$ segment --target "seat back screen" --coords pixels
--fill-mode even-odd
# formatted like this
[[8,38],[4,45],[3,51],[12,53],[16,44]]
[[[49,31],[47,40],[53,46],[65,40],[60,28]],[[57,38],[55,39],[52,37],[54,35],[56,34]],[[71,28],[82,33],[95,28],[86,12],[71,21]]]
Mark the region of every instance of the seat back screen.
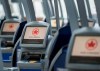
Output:
[[88,64],[100,64],[100,37],[98,36],[77,36],[75,39],[73,47],[71,56],[70,61],[70,63],[82,63],[85,64],[83,63]]
[[45,38],[47,30],[47,27],[27,27],[25,32],[24,37],[22,42],[24,43],[31,44],[43,44],[43,42]]
[[3,26],[3,28],[1,34],[6,35],[13,35],[16,31],[19,25],[19,23],[5,23]]

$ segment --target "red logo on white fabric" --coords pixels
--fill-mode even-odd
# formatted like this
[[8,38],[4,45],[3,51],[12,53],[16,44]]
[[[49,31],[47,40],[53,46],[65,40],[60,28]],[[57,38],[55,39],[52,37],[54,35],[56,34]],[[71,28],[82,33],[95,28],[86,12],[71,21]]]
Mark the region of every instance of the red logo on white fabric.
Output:
[[92,50],[96,49],[98,44],[97,40],[93,39],[91,39],[86,42],[86,47],[88,50]]
[[9,25],[9,29],[11,29],[15,27],[13,26],[15,25],[11,24]]
[[36,36],[39,34],[39,29],[38,28],[34,28],[32,32],[33,35]]

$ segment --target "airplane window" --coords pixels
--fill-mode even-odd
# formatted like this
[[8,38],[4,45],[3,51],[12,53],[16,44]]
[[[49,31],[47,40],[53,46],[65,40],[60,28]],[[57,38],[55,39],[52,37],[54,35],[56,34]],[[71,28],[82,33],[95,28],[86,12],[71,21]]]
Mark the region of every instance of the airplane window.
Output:
[[[61,13],[60,4],[58,2],[58,7],[59,13],[59,17],[61,17]],[[52,0],[53,8],[54,8],[54,12],[55,14],[55,9],[54,0]]]
[[22,5],[22,9],[24,10],[22,10],[25,18],[24,18],[26,21],[26,15],[25,10],[23,4]]
[[[88,0],[90,6],[90,10],[93,16],[96,17],[96,8],[94,2],[94,0]],[[89,16],[88,12],[88,8],[86,4],[86,0],[85,1],[86,8],[87,16]]]
[[89,0],[91,11],[91,12],[93,16],[93,17],[96,21],[95,27],[99,26],[98,25],[98,21],[97,17],[96,8],[94,1],[95,0]]
[[9,0],[10,8],[11,8],[12,16],[16,16],[20,17],[20,13],[19,6],[17,2],[11,2],[11,0]]
[[[90,7],[92,15],[95,15],[96,17],[96,8],[95,7],[94,0],[89,0]],[[77,2],[78,1],[74,0],[78,14],[78,15],[80,18],[79,14]],[[84,1],[85,3],[85,5],[87,16],[89,16],[88,11],[88,9],[86,5],[86,1]]]
[[4,10],[2,4],[0,4],[0,18],[4,17],[5,15]]
[[67,13],[65,5],[64,0],[60,0],[61,4],[62,11],[64,19],[65,18],[67,18]]
[[33,5],[35,10],[36,16],[37,18],[40,17],[44,18],[45,17],[42,4],[42,0],[31,0],[33,1]]
[[89,0],[91,11],[92,9],[91,13],[92,11],[92,14],[96,14],[96,8],[94,2],[94,0]]
[[68,17],[66,8],[64,0],[60,0],[61,4],[62,16],[63,14],[64,21],[63,19],[64,24],[67,24],[68,20]]
[[77,6],[77,2],[78,1],[74,0],[76,7],[77,12],[78,16],[79,17],[80,17],[79,13],[78,4]]

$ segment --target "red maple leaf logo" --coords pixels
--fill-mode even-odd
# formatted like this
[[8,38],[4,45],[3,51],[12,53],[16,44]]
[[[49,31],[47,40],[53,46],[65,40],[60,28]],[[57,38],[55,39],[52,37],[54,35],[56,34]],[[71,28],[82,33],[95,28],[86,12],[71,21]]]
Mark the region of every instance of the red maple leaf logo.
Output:
[[88,50],[94,50],[97,46],[97,40],[93,39],[91,39],[87,41],[86,46]]
[[32,32],[33,35],[36,36],[39,34],[39,29],[38,28],[34,28]]
[[11,24],[10,24],[9,27],[9,29],[11,29],[15,26]]

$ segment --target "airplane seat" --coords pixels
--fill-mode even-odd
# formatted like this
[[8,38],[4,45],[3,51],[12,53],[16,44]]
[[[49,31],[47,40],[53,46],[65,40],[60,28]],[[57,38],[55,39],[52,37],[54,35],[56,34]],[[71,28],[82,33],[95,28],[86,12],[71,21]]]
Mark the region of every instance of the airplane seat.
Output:
[[17,63],[18,57],[17,59],[18,55],[17,57],[18,53],[18,49],[20,49],[20,45],[19,47],[20,41],[19,42],[20,39],[20,37],[18,41],[17,41],[14,47],[12,55],[12,67],[17,67]]
[[[69,22],[67,25],[58,30],[58,31],[55,35],[53,39],[51,41],[48,47],[46,55],[47,55],[46,58],[48,61],[49,59],[49,65],[48,63],[49,67],[53,59],[58,52],[61,48],[62,46],[66,45],[67,42],[68,44],[71,36],[71,30],[69,24]],[[66,36],[67,36],[67,37],[66,38]],[[59,63],[59,62],[58,61],[58,63]],[[46,67],[47,67],[47,66],[46,65]]]
[[[69,24],[64,27],[58,30],[60,31],[58,31],[59,33],[57,37],[57,39],[55,43],[55,44],[52,45],[55,47],[50,46],[54,49],[53,50],[51,53],[50,58],[50,63],[56,54],[61,48],[63,46],[67,43],[69,43],[70,38],[71,34],[71,32]],[[67,38],[66,36],[67,34]],[[58,46],[58,44],[59,44],[59,45]]]
[[65,68],[65,64],[66,60],[65,61],[66,57],[66,53],[68,46],[68,44],[62,47],[61,48],[56,55],[52,61],[50,67],[49,66],[49,71],[51,70],[52,71],[57,71],[59,69]]
[[[65,62],[64,64],[65,66],[64,68],[60,68],[60,66],[57,70],[56,68],[56,71],[100,71],[100,63],[99,59],[100,59],[99,55],[100,51],[99,53],[99,46],[100,46],[99,44],[98,46],[99,42],[100,31],[97,30],[100,30],[100,29],[93,28],[89,28],[85,27],[86,28],[83,28],[79,30],[79,29],[73,32],[71,39],[69,43],[68,48],[65,52],[66,52],[65,56],[65,60],[64,58],[62,59],[66,61]],[[63,47],[61,51],[62,51],[63,54],[63,49],[66,47]],[[59,58],[59,57],[60,56],[56,57]],[[60,62],[62,62],[61,60]]]
[[27,21],[22,21],[24,22],[21,22],[19,27],[16,33],[15,34],[14,40],[13,41],[15,45],[13,50],[12,57],[12,66],[15,67],[16,67],[17,57],[17,49],[20,49],[20,47],[18,46],[20,42],[19,41],[21,35],[24,27],[27,23]]
[[17,41],[22,33],[24,27],[27,22],[28,21],[24,21],[22,22],[21,22],[19,27],[16,33],[15,32],[14,43],[15,45]]
[[[19,46],[20,42],[20,37],[19,39],[16,43],[13,51],[12,62],[12,66],[15,67],[17,66],[17,61],[16,63],[17,59],[18,50],[16,50],[22,48]],[[48,41],[47,46],[49,44],[53,37],[54,36],[48,35]]]
[[[4,42],[1,42],[1,47],[3,45],[4,47],[6,46],[7,47],[9,46],[9,47],[13,47],[14,45],[13,41],[12,41],[12,43],[6,41],[8,40],[8,37],[10,39],[11,42],[11,37],[12,37],[12,40],[13,40],[13,36],[14,36],[15,30],[17,30],[18,29],[18,27],[15,27],[14,25],[19,26],[20,24],[19,24],[20,22],[19,20],[16,19],[15,21],[14,19],[7,19],[7,20],[5,19],[4,21],[3,20],[1,25],[1,32],[0,33],[1,36],[0,37],[2,41],[4,41]],[[14,26],[16,29],[11,30]],[[14,25],[12,25],[14,23]],[[12,31],[14,31],[13,33]],[[16,24],[15,23],[16,23]],[[9,31],[9,32],[8,31]],[[7,38],[7,39],[6,39]]]
[[0,51],[0,58],[1,56],[0,61],[0,71],[18,71],[18,68],[16,67],[4,67],[4,65],[2,61],[2,57],[1,48]]
[[53,37],[52,35],[48,35],[48,42],[47,44],[48,46]]
[[[8,66],[12,66],[12,56],[14,55],[12,53],[14,49],[13,49],[17,41],[20,38],[20,36],[25,25],[28,22],[25,21],[20,23],[20,21],[16,19],[16,20],[15,19],[8,19],[8,20],[6,20],[3,22],[2,27],[3,28],[3,25],[5,25],[5,23],[8,23],[8,26],[10,22],[13,24],[14,21],[14,25],[16,23],[16,30],[15,33],[13,35],[11,35],[12,36],[12,39],[10,39],[9,34],[6,34],[3,40],[3,38],[1,39],[3,41],[1,42],[2,45],[1,45],[2,47],[6,47],[5,49],[4,48],[2,48],[2,50],[3,52],[2,52],[2,55],[3,55],[3,61],[5,64],[4,64],[6,66],[7,65],[7,68]],[[9,38],[12,43],[9,42],[9,43],[7,42]],[[6,51],[6,50],[9,50],[8,54],[7,52],[4,52],[4,50]],[[9,45],[9,47],[12,47],[12,48],[7,49]],[[18,27],[17,27],[17,23],[18,23]],[[14,63],[16,60],[14,59],[15,60]],[[5,38],[8,38],[8,39]],[[8,64],[10,64],[8,65]],[[7,25],[7,24],[6,24]],[[7,29],[7,28],[6,28]],[[14,29],[15,30],[15,29]],[[2,34],[1,35],[2,35]],[[11,49],[11,50],[10,49]],[[7,64],[6,64],[7,63]]]
[[[41,65],[45,62],[44,61],[45,52],[49,43],[52,38],[52,37],[53,36],[49,35],[49,31],[50,27],[49,23],[41,22],[37,22],[33,21],[35,22],[31,22],[25,26],[22,34],[21,39],[19,39],[20,42],[18,44],[19,47],[20,45],[21,49],[19,53],[20,53],[19,59],[17,63],[17,64],[19,68],[19,70],[24,71],[24,70],[27,71],[38,71],[42,70],[44,65]],[[34,33],[38,30],[39,33],[37,34],[38,33]],[[17,42],[16,45],[17,47]],[[34,39],[34,43],[33,41]],[[43,47],[42,45],[43,43]]]

